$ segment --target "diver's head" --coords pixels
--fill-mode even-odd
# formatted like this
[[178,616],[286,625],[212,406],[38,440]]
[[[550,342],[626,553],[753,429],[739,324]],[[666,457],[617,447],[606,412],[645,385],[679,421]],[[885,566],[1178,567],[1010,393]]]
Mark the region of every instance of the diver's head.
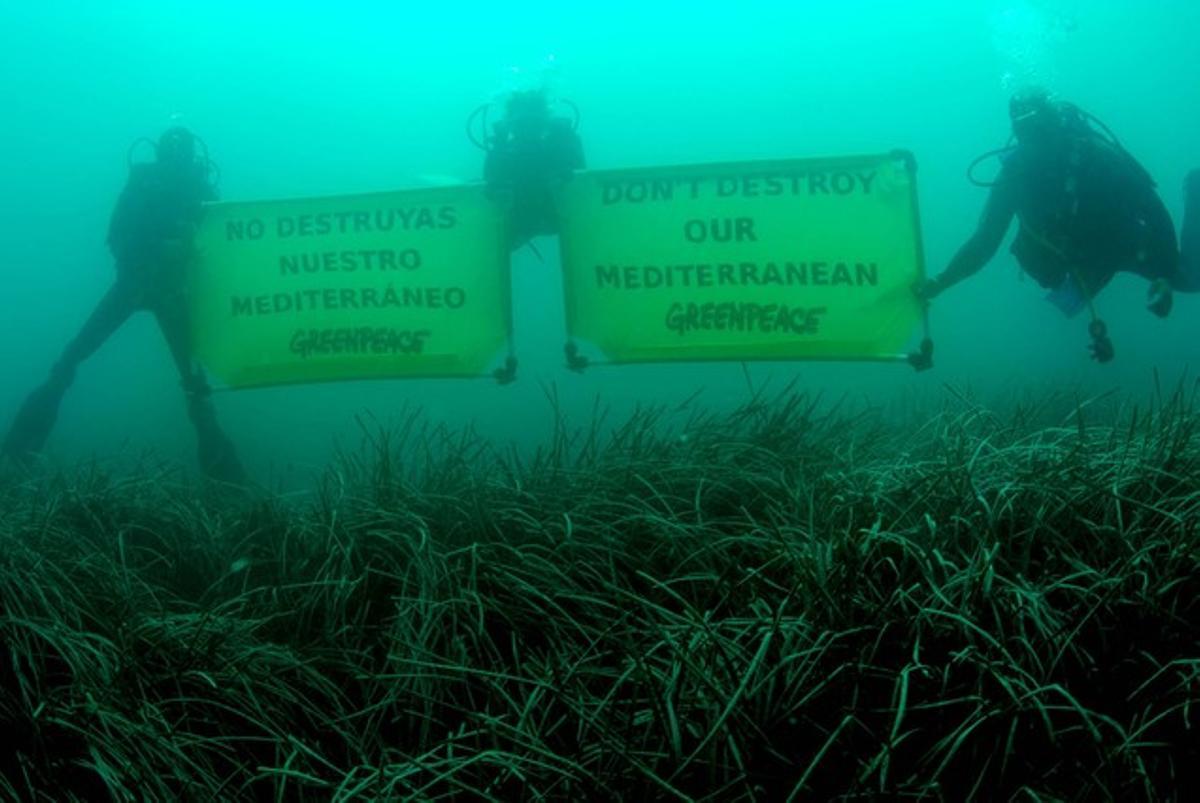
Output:
[[196,161],[196,138],[191,132],[181,126],[174,126],[163,133],[157,142],[157,161],[161,166],[174,170],[184,170],[192,167]]
[[1063,128],[1063,118],[1059,104],[1055,103],[1044,89],[1030,88],[1016,93],[1010,101],[1009,110],[1013,133],[1020,144],[1035,144],[1052,140]]
[[505,118],[509,129],[515,138],[526,138],[538,136],[543,132],[550,118],[549,102],[545,90],[539,89],[512,92],[505,105]]

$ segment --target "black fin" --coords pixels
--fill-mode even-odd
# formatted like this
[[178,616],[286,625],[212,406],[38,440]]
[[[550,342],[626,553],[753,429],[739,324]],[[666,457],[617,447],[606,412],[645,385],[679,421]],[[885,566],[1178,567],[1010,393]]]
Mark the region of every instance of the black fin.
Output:
[[57,421],[60,406],[67,388],[66,384],[52,380],[39,387],[29,395],[19,410],[0,450],[5,455],[20,461],[26,461],[33,455],[42,451]]

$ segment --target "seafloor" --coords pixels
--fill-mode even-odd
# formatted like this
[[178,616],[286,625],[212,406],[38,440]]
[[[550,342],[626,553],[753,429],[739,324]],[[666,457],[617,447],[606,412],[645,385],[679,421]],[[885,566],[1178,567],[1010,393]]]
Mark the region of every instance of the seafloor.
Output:
[[314,494],[296,498],[198,485],[181,472],[120,472],[96,466],[6,473],[0,486],[0,796],[17,800],[339,800],[423,799],[688,800],[1195,800],[1200,769],[1200,413],[1184,388],[1143,404],[1038,402],[991,410],[957,397],[900,423],[878,412],[834,410],[792,393],[756,398],[734,412],[646,409],[618,426],[564,427],[535,454],[497,449],[473,435],[410,423],[391,432],[372,432],[363,450],[328,468]]

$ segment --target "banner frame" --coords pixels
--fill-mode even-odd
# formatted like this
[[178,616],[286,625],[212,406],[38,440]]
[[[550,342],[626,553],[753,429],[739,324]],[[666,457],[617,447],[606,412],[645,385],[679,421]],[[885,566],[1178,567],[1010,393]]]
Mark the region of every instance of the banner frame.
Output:
[[[219,380],[213,387],[214,374],[197,356],[192,356],[192,361],[203,370],[211,393],[234,393],[242,391],[310,385],[323,385],[365,382],[396,382],[446,380],[456,381],[489,380],[502,385],[511,383],[516,377],[516,366],[512,285],[512,254],[502,225],[500,249],[505,255],[501,268],[500,289],[503,307],[501,316],[504,328],[504,342],[488,362],[488,366],[482,373],[411,373],[397,376],[369,375],[354,377],[333,377],[321,379],[270,380],[231,385]],[[307,203],[340,200],[360,201],[410,192],[419,192],[432,194],[451,193],[467,189],[484,187],[483,182],[477,181],[451,185],[424,186],[339,193],[319,193],[286,197],[262,197],[243,199],[221,199],[203,202],[202,209],[206,216],[209,209],[220,207],[294,202]],[[189,340],[193,339],[190,301],[188,301]],[[189,285],[186,292],[191,293],[192,289]]]
[[[571,299],[572,280],[564,270],[563,277],[564,322],[568,333],[564,349],[567,369],[580,372],[591,366],[608,366],[662,364],[769,363],[865,363],[886,364],[907,362],[919,372],[931,368],[933,347],[927,302],[921,302],[921,340],[917,352],[865,357],[817,357],[795,358],[749,357],[745,358],[689,357],[668,360],[660,357],[597,360],[580,353],[579,343],[573,337],[575,312]],[[887,152],[809,158],[829,164],[849,163],[856,164],[862,161],[887,159],[903,162],[908,173],[918,282],[924,282],[927,276],[917,185],[917,161],[912,151],[898,148]],[[633,168],[620,168],[583,171],[589,178],[635,172],[651,177],[657,174],[674,174],[684,171],[696,172],[707,168],[723,170],[738,167],[752,170],[805,161],[805,157],[777,158],[725,161]],[[564,256],[564,245],[560,234],[560,265]]]

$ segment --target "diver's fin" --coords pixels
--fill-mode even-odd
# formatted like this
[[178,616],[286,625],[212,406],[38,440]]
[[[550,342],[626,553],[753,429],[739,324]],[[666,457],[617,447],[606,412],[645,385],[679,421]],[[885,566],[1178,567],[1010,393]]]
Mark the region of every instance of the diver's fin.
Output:
[[219,482],[237,485],[246,484],[246,475],[232,442],[223,432],[217,431],[200,437],[198,447],[200,469],[206,477]]
[[210,400],[205,397],[192,400],[189,405],[189,413],[196,430],[198,450],[198,460],[201,471],[208,478],[219,482],[242,485],[246,478],[244,470],[232,442],[219,426]]
[[57,420],[59,409],[67,387],[64,383],[52,379],[38,388],[29,395],[19,410],[0,450],[0,453],[21,462],[26,462],[35,454],[42,451]]

